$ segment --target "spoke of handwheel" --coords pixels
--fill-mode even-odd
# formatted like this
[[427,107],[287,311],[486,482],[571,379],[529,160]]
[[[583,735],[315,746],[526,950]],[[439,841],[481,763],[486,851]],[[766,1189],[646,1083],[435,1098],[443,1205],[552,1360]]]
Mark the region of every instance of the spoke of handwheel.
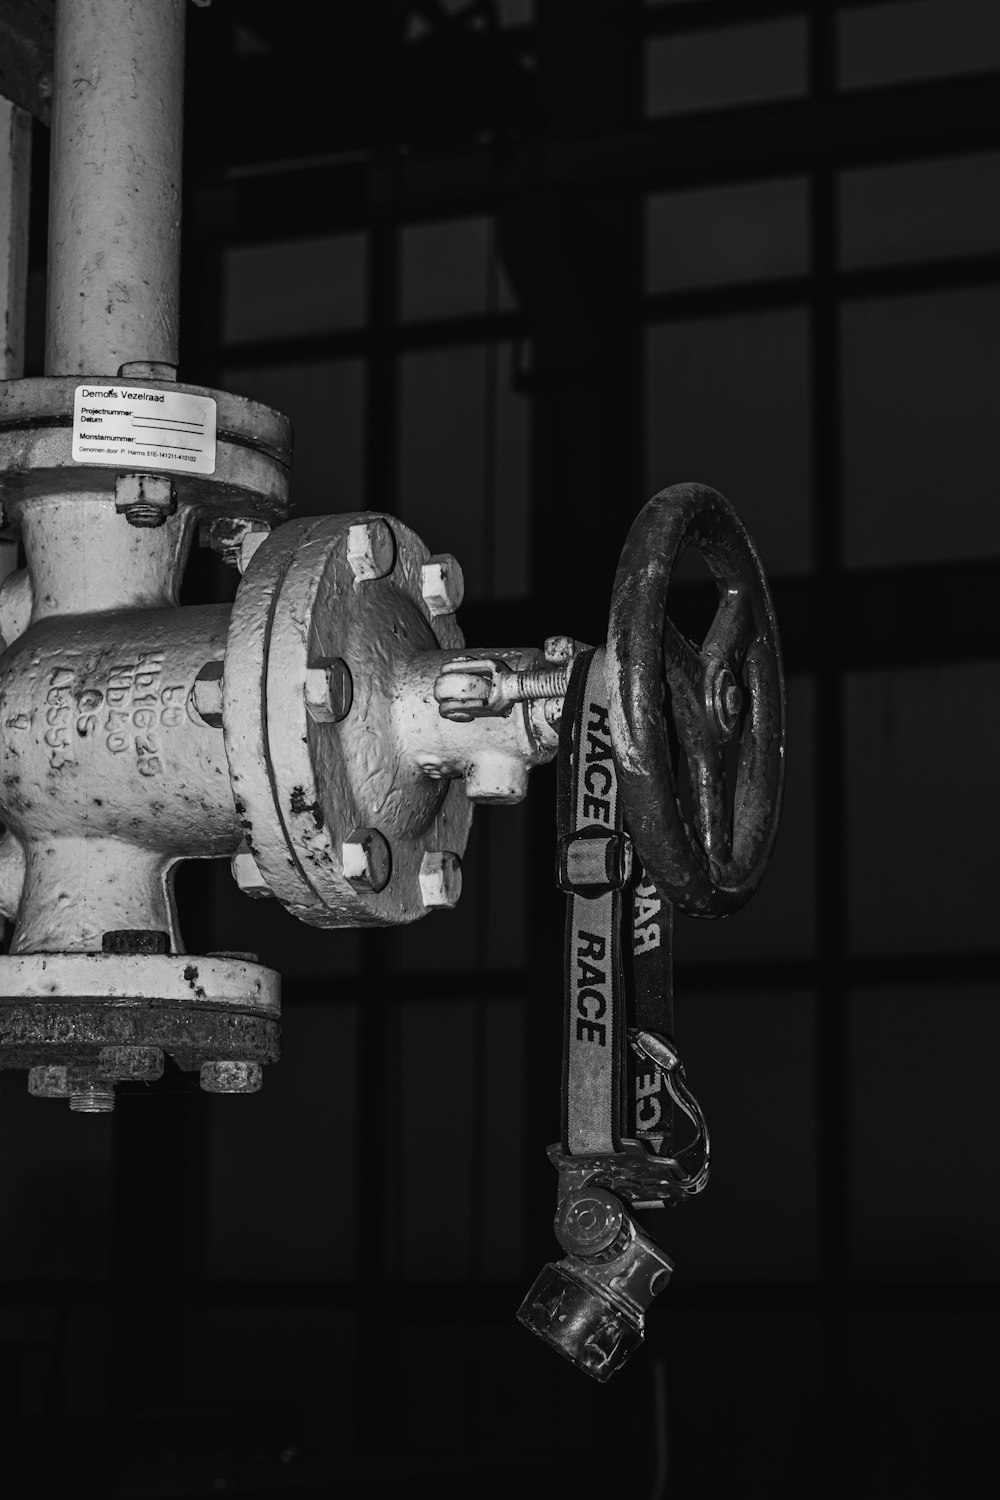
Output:
[[720,658],[737,671],[754,636],[754,624],[750,587],[744,582],[729,585],[721,599],[711,627],[702,648],[701,655],[703,659]]
[[695,823],[701,843],[710,861],[723,865],[731,859],[731,824],[722,748],[703,735],[697,744],[686,748],[689,769],[693,782]]
[[668,616],[664,624],[664,653],[667,680],[673,693],[689,687],[696,701],[700,700],[701,686],[704,673],[704,665],[697,649],[678,628]]

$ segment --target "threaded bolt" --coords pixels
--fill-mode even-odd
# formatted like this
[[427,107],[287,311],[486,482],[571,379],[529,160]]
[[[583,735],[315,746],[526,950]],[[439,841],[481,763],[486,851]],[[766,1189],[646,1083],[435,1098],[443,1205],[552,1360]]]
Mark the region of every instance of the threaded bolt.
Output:
[[107,1083],[91,1083],[83,1085],[78,1085],[70,1095],[70,1111],[82,1113],[108,1113],[113,1111],[115,1106],[114,1085]]
[[562,697],[567,693],[571,665],[558,668],[537,668],[517,673],[516,701]]

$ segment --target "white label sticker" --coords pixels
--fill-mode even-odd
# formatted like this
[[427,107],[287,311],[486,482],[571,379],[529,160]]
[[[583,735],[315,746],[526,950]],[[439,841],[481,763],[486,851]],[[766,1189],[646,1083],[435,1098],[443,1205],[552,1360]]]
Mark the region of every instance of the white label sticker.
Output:
[[216,460],[216,401],[210,397],[124,385],[94,386],[80,385],[75,391],[72,456],[76,462],[154,469],[177,472],[214,473]]

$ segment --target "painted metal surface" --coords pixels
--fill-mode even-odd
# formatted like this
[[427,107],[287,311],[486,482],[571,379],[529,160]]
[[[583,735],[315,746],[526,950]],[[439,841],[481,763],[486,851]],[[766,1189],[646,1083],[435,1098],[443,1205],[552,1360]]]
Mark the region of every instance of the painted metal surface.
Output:
[[56,16],[49,221],[48,300],[45,367],[49,374],[114,375],[129,360],[156,360],[175,366],[178,361],[182,120],[185,0],[75,0],[57,5]]

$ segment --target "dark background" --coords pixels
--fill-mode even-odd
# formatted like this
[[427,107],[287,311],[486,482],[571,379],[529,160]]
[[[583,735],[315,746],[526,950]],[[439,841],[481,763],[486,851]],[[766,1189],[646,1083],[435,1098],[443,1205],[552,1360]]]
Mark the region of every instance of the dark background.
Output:
[[[1000,302],[1000,7],[991,0],[888,0],[840,5],[772,0],[253,3],[189,7],[182,378],[264,399],[295,421],[294,514],[385,508],[464,563],[468,641],[538,644],[550,632],[603,641],[616,558],[634,513],[661,485],[694,478],[723,489],[751,527],[773,582],[789,672],[789,773],[783,826],[769,877],[750,907],[722,924],[677,920],[676,1036],[713,1130],[714,1179],[704,1198],[658,1222],[678,1270],[650,1315],[646,1346],[609,1388],[596,1388],[518,1327],[513,1311],[554,1244],[554,1179],[543,1149],[558,1133],[561,913],[552,878],[554,771],[535,771],[526,805],[476,813],[460,909],[398,932],[323,934],[237,892],[224,865],[185,868],[178,883],[190,949],[252,949],[285,976],[283,1058],[254,1098],[208,1098],[175,1074],[95,1118],[27,1097],[23,1075],[4,1074],[0,1099],[0,1412],[6,1454],[32,1467],[18,1492],[158,1498],[213,1494],[560,1495],[609,1484],[628,1496],[949,1495],[979,1484],[995,1424],[998,1216],[996,755],[1000,746],[1000,520],[996,452]],[[36,125],[29,372],[41,372],[47,131]],[[231,597],[236,578],[205,551],[192,560],[189,599]]]

